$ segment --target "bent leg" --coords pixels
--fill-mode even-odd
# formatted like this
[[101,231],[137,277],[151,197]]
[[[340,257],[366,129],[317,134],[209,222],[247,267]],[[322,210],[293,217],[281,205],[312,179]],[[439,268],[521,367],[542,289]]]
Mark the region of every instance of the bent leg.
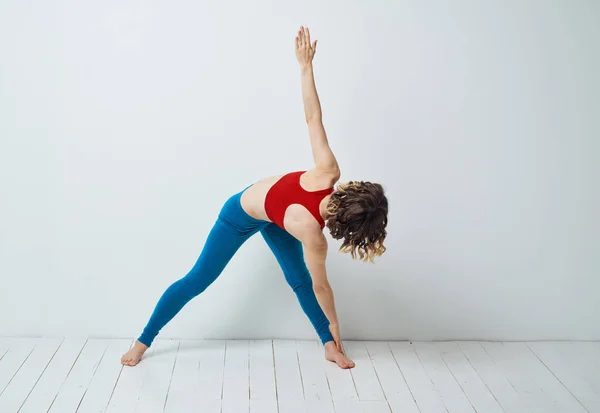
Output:
[[261,234],[274,254],[284,273],[286,280],[295,293],[303,310],[318,334],[323,344],[333,340],[329,327],[329,322],[321,308],[314,293],[312,281],[310,274],[304,260],[304,256],[301,242],[295,238],[286,231],[274,224],[270,224],[261,230]]

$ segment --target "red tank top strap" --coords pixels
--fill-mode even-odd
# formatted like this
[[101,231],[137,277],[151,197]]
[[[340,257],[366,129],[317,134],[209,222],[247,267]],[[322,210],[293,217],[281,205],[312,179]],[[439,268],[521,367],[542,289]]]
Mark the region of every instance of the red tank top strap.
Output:
[[288,207],[293,204],[299,204],[305,207],[314,217],[319,223],[322,228],[326,225],[320,213],[320,203],[325,197],[333,192],[333,188],[329,188],[316,191],[308,191],[303,188],[300,183],[300,177],[307,171],[299,171],[286,174],[279,179],[269,190],[265,198],[265,211],[270,220],[282,228],[284,228],[284,221],[285,213]]

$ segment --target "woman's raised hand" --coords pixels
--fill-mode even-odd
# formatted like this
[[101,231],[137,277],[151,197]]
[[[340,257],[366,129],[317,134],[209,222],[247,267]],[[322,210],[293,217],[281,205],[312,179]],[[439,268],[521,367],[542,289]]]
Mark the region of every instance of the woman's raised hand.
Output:
[[302,26],[298,32],[297,36],[295,38],[295,46],[296,56],[301,67],[310,66],[316,51],[316,46],[317,42],[316,40],[311,43],[310,34],[309,29]]

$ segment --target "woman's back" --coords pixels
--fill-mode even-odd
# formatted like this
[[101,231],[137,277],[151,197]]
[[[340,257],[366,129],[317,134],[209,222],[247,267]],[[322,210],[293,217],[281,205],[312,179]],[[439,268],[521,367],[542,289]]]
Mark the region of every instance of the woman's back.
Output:
[[[291,221],[309,224],[317,223],[323,226],[323,217],[319,215],[319,203],[329,195],[335,182],[331,176],[318,175],[314,169],[303,173],[299,172],[269,177],[257,182],[245,191],[241,199],[242,209],[254,218],[271,222],[275,221],[281,227],[285,217],[285,222]],[[290,191],[295,192],[290,195]],[[294,198],[296,201],[291,202]]]

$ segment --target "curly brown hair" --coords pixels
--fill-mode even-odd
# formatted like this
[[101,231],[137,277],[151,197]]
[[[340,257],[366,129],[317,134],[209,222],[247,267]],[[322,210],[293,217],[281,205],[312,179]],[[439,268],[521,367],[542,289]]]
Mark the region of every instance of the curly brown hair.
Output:
[[326,224],[330,231],[331,235],[334,239],[344,239],[339,251],[351,254],[352,258],[358,258],[362,261],[374,262],[374,258],[383,254],[387,250],[383,244],[387,234],[386,230],[388,209],[388,201],[380,184],[361,181],[357,182],[353,181],[340,185],[332,194],[327,208],[329,215]]

